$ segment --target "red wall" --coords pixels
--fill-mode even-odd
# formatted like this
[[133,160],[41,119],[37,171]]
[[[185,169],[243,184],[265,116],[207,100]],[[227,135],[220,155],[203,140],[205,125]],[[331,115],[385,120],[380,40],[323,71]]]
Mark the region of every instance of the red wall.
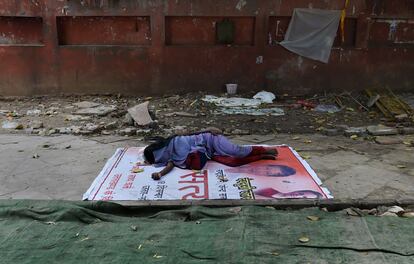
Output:
[[[0,8],[0,95],[68,94],[73,93],[94,94],[116,93],[145,95],[183,92],[188,91],[220,91],[226,82],[237,82],[244,91],[266,89],[277,93],[308,94],[323,91],[362,90],[367,87],[387,86],[395,90],[413,90],[414,80],[414,0],[351,0],[347,10],[345,42],[341,43],[338,36],[328,65],[297,56],[277,44],[283,37],[294,8],[300,7],[304,8],[343,9],[344,0],[164,0],[20,0],[1,0]],[[216,26],[223,18],[233,22],[235,30],[234,42],[231,46],[218,43],[216,36]]]

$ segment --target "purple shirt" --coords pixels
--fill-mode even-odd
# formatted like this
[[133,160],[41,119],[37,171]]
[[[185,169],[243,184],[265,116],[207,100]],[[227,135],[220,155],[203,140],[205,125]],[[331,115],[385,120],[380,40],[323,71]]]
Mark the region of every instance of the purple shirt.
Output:
[[242,158],[248,156],[252,150],[252,146],[237,145],[230,142],[227,138],[222,135],[214,135],[208,132],[194,135],[182,136],[177,136],[172,139],[167,146],[158,150],[154,151],[155,165],[157,167],[166,165],[168,161],[172,161],[176,167],[185,168],[185,160],[189,154],[197,151],[206,154],[206,156],[210,158],[213,156],[228,156]]

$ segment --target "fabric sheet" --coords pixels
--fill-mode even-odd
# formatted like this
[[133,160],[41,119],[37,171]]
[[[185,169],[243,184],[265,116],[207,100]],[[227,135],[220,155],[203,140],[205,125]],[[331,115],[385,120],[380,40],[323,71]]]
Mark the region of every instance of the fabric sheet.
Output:
[[335,39],[339,24],[341,15],[341,10],[335,10],[307,9],[295,8],[294,12],[284,39],[280,44],[287,49],[295,53],[305,57],[323,62],[328,63],[332,47]]
[[[373,216],[349,217],[343,212],[325,212],[316,208],[300,210],[276,210],[271,207],[248,206],[216,208],[195,206],[178,208],[149,206],[137,207],[126,207],[107,202],[25,201],[4,200],[0,202],[0,264],[49,263],[100,263],[178,263],[182,264],[205,263],[270,263],[414,263],[413,220],[399,217],[377,217]],[[304,244],[297,241],[301,237],[309,237],[309,242]],[[307,216],[318,216],[320,221],[308,221]]]

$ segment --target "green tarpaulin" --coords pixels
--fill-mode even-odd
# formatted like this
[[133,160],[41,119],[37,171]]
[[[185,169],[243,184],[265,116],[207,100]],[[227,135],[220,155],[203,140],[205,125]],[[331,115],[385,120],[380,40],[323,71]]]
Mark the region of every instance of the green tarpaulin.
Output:
[[[28,201],[0,200],[0,263],[247,263],[414,263],[414,220],[405,218],[368,216],[364,217],[350,217],[341,212],[325,212],[316,208],[291,211],[255,206],[215,208],[193,206],[176,208],[126,207],[111,203],[99,202]],[[311,221],[306,218],[311,215],[320,217],[319,221]],[[308,237],[310,242],[304,243],[298,242],[301,237]]]

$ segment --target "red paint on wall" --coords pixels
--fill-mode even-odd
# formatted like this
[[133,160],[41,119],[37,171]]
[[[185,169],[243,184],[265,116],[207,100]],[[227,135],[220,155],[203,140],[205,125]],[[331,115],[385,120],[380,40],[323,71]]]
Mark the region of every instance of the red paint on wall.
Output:
[[[222,91],[226,82],[237,82],[241,91],[266,89],[278,93],[287,92],[295,95],[325,91],[361,90],[367,87],[386,85],[394,90],[408,90],[414,88],[414,34],[412,30],[414,11],[412,0],[351,0],[347,10],[348,22],[346,32],[347,45],[338,46],[333,50],[328,65],[300,57],[288,51],[276,43],[269,44],[269,33],[275,32],[274,18],[283,18],[283,26],[287,25],[294,8],[343,9],[344,0],[293,0],[289,1],[257,0],[240,1],[236,0],[139,0],[135,1],[125,0],[36,0],[26,1],[2,0],[0,6],[0,31],[7,36],[0,45],[0,95],[21,95],[75,93],[116,93],[146,95],[196,91],[217,92]],[[235,40],[232,46],[217,43],[215,24],[225,18],[235,21]],[[389,41],[389,23],[380,23],[381,19],[401,20],[391,41]],[[12,26],[4,22],[13,17]],[[275,38],[281,41],[283,33],[279,33]]]

